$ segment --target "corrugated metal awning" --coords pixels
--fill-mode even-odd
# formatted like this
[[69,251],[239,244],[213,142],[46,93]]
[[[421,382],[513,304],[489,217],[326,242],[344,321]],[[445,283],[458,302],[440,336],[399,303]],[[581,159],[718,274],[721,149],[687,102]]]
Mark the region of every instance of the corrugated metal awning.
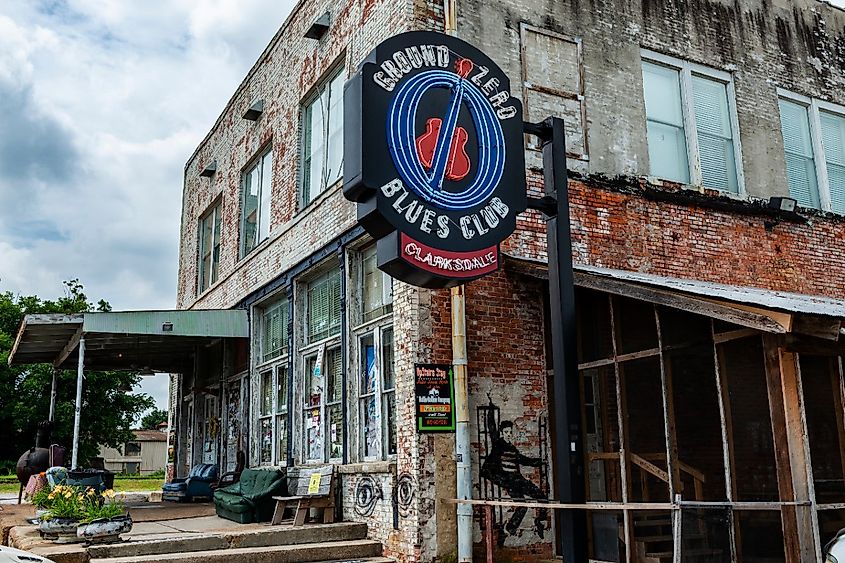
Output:
[[84,336],[86,344],[85,368],[95,370],[148,370],[160,372],[183,372],[192,368],[192,359],[195,348],[221,338],[249,338],[248,316],[244,310],[160,311],[94,312],[70,315],[52,314],[27,315],[24,319],[9,358],[9,364],[52,363],[55,367],[64,369],[77,367],[79,341]]
[[[845,300],[821,296],[769,290],[747,286],[730,285],[691,279],[683,279],[636,272],[576,264],[573,268],[576,286],[646,301],[716,318],[747,327],[774,333],[797,333],[832,340],[839,339],[842,321],[845,317]],[[547,264],[506,255],[505,268],[535,277],[548,278]]]

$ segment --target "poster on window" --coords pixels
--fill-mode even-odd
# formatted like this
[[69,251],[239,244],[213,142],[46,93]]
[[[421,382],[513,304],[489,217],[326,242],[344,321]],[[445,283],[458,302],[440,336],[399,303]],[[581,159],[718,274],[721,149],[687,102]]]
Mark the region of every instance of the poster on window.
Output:
[[453,369],[451,365],[445,364],[415,364],[415,387],[417,428],[420,433],[441,432],[454,432],[455,428],[454,409]]

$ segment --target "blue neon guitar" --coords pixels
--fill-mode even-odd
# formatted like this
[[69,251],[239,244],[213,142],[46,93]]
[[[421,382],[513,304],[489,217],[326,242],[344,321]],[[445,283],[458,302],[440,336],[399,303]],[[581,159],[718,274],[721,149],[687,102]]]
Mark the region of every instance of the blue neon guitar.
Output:
[[456,64],[457,79],[452,87],[450,100],[444,119],[436,118],[429,118],[426,123],[426,131],[416,139],[417,151],[420,162],[430,173],[428,177],[431,188],[435,191],[441,190],[444,180],[459,181],[469,173],[471,164],[465,148],[468,137],[466,129],[457,125],[466,85],[465,80],[474,66],[470,59],[457,59]]

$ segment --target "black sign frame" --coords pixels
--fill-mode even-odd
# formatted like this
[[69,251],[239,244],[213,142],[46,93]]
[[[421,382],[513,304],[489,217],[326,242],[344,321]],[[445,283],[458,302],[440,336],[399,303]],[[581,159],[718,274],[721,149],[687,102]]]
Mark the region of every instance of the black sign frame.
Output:
[[524,137],[521,102],[510,95],[510,82],[506,74],[483,52],[456,37],[428,31],[413,31],[391,37],[377,46],[362,63],[357,73],[344,86],[344,196],[357,203],[358,222],[378,241],[378,267],[394,277],[420,287],[437,288],[455,286],[494,272],[500,267],[499,244],[515,230],[517,215],[526,210]]

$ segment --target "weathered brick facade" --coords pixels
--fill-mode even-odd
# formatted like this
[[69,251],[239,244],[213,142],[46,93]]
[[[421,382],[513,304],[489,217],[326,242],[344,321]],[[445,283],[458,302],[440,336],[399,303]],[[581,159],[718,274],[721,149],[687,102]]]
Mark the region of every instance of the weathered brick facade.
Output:
[[[801,209],[806,223],[776,216],[765,208],[765,197],[788,194],[776,87],[845,104],[845,13],[813,0],[725,2],[620,1],[564,2],[458,0],[458,35],[482,48],[511,76],[515,95],[524,101],[527,119],[540,119],[551,113],[566,116],[572,178],[569,184],[574,261],[578,264],[845,299],[845,218]],[[347,77],[377,42],[404,29],[443,29],[443,3],[428,0],[306,1],[300,2],[245,79],[185,167],[178,289],[178,307],[199,309],[249,306],[255,321],[263,293],[278,289],[272,283],[297,268],[307,275],[315,252],[330,246],[327,261],[347,256],[339,238],[355,228],[355,206],[344,199],[337,183],[303,208],[299,202],[302,142],[301,103],[336,64]],[[396,282],[392,291],[396,381],[397,455],[378,462],[365,462],[353,451],[341,472],[343,518],[368,522],[371,536],[383,542],[385,553],[405,562],[448,558],[455,550],[455,507],[441,501],[455,496],[454,438],[417,434],[414,421],[413,363],[451,361],[449,292],[418,289]],[[503,495],[481,473],[491,442],[485,419],[492,404],[497,420],[513,422],[513,446],[539,466],[523,466],[523,476],[552,498],[546,315],[547,283],[517,272],[505,270],[466,286],[474,494],[480,498]],[[730,196],[650,178],[642,88],[641,47],[733,73],[742,146],[744,191]],[[240,258],[241,184],[244,170],[264,146],[273,148],[270,236],[245,257]],[[215,201],[222,201],[222,232],[218,279],[198,296],[198,221]],[[541,521],[545,538],[539,537],[534,511],[529,511],[498,553],[527,562],[552,555],[552,521]],[[520,217],[517,230],[501,247],[507,255],[541,263],[546,261],[545,220],[533,210]],[[342,366],[350,393],[347,425],[353,445],[358,439],[355,357]],[[529,195],[542,193],[539,152],[528,149]],[[305,39],[305,29],[327,10],[332,15],[328,35],[320,40]],[[258,429],[254,415],[243,423],[251,448],[250,465],[257,464]],[[295,407],[291,415],[294,460],[301,460],[302,422]],[[251,412],[259,412],[255,347],[249,372]],[[264,113],[255,123],[240,117],[256,99],[264,99]],[[293,359],[294,385],[301,385],[302,359]],[[198,173],[214,160],[218,170],[209,180]],[[343,298],[355,303],[355,287],[351,284]]]

